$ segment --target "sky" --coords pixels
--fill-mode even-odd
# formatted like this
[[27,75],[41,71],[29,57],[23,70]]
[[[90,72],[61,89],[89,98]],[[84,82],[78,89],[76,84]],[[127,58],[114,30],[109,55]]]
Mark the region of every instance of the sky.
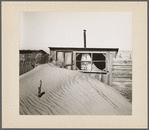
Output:
[[47,52],[49,52],[48,46],[49,47],[84,47],[84,41],[83,30],[86,30],[86,46],[89,48],[119,48],[119,50],[123,51],[128,50],[126,51],[131,51],[132,49],[132,13],[130,12],[21,12],[20,17],[20,49],[26,50],[28,49],[35,50],[42,49]]

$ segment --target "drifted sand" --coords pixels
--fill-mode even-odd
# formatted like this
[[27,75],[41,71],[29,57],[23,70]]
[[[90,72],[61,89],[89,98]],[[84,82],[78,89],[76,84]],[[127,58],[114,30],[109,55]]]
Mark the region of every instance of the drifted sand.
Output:
[[[23,115],[40,115],[38,114],[45,115],[132,115],[132,105],[121,95],[114,89],[109,86],[104,84],[93,77],[89,75],[74,71],[60,68],[53,66],[50,64],[43,64],[45,65],[40,65],[32,70],[20,76],[20,114]],[[46,93],[40,98],[38,98],[38,87],[41,79],[42,81],[42,92]]]

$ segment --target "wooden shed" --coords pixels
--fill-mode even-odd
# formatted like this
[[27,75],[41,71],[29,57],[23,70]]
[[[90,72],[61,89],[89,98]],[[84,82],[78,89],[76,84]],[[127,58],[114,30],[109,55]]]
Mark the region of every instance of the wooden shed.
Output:
[[68,69],[75,70],[85,73],[87,73],[93,76],[99,80],[109,85],[111,85],[112,81],[112,74],[113,58],[116,57],[117,51],[118,53],[118,48],[80,48],[56,47],[49,47],[50,51],[50,55],[57,63],[61,63],[63,66],[63,67]]

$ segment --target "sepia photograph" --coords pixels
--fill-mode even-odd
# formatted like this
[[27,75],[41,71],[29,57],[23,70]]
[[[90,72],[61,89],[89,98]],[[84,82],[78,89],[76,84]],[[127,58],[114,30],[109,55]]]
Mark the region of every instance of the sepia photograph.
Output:
[[20,115],[132,115],[132,59],[132,12],[20,12],[20,39],[19,58],[20,56],[19,65],[19,111]]
[[111,129],[124,128],[148,128],[148,96],[147,73],[147,47],[148,43],[147,38],[147,2],[143,1],[122,2],[82,1],[32,1],[1,1],[2,13],[1,19],[2,33],[2,85],[1,93],[2,97],[2,128],[24,128],[28,129],[33,128],[86,128]]

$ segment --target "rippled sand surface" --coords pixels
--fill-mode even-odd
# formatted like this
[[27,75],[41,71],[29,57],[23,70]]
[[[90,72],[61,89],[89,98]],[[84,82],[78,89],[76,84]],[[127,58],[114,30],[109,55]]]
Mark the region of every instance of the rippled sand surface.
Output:
[[[104,84],[93,77],[89,75],[74,71],[56,67],[51,64],[43,64],[45,65],[40,65],[32,70],[20,76],[20,113],[22,115],[132,115],[132,106],[123,96],[119,94],[119,92],[109,86]],[[41,79],[42,81],[42,92],[46,92],[40,99],[38,96],[38,87]]]

